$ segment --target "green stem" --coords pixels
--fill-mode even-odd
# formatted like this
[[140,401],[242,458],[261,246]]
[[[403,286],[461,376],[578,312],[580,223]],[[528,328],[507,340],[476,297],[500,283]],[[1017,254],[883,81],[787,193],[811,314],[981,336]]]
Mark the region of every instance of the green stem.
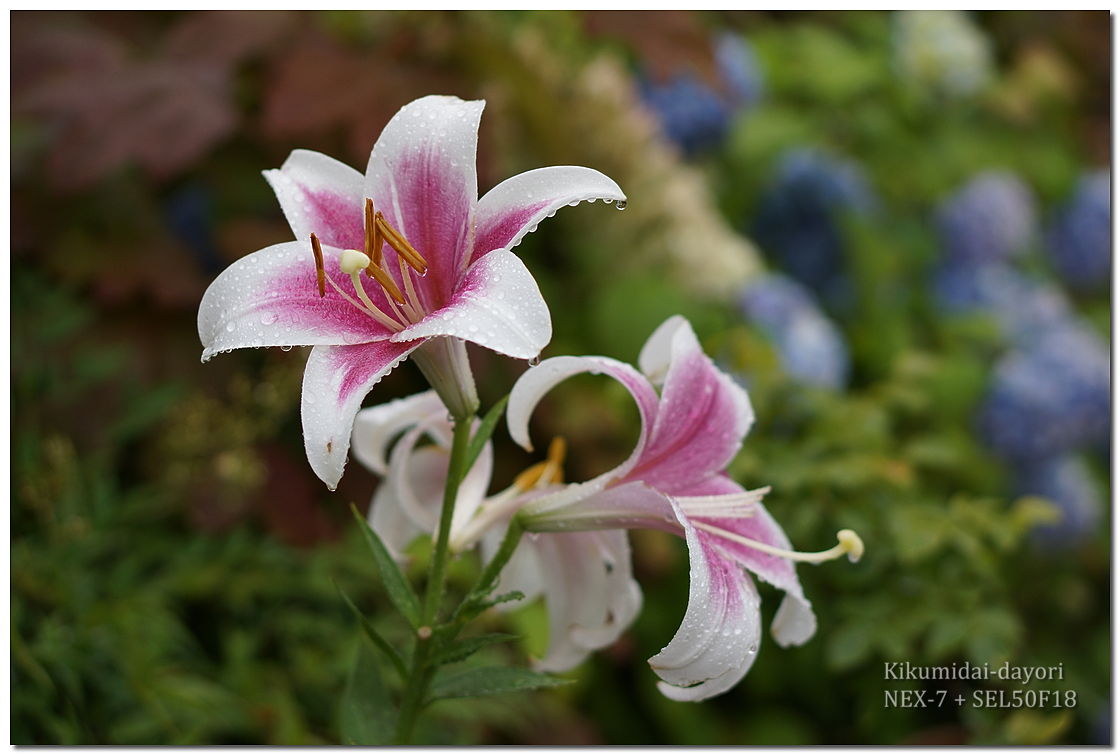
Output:
[[452,617],[452,622],[461,622],[461,613],[468,608],[472,601],[484,598],[492,589],[493,584],[498,578],[501,571],[512,556],[520,542],[524,528],[516,514],[511,520],[504,537],[495,554],[486,566],[475,585],[457,609]]
[[430,566],[424,602],[421,615],[421,626],[430,626],[437,613],[444,591],[449,551],[448,545],[451,523],[458,491],[466,472],[465,463],[471,433],[472,417],[455,420],[452,445],[437,538]]
[[470,440],[473,417],[455,419],[452,444],[437,537],[430,565],[417,639],[412,655],[409,673],[398,718],[395,740],[397,744],[409,744],[417,718],[423,706],[434,671],[430,664],[433,640],[433,627],[444,592],[449,554],[449,535],[456,499],[462,480],[466,473],[466,458]]
[[428,665],[431,649],[431,637],[418,639],[413,652],[411,667],[399,712],[394,740],[395,744],[410,744],[417,717],[420,711],[430,683],[432,672]]

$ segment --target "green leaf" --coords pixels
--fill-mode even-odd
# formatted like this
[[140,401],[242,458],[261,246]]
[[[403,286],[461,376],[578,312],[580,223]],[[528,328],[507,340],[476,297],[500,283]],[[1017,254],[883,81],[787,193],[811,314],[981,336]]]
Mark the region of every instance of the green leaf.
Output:
[[380,651],[387,657],[403,680],[407,677],[406,667],[403,659],[395,648],[386,640],[380,634],[372,624],[361,612],[345,592],[336,585],[340,595],[359,621],[367,636]]
[[381,669],[375,658],[363,642],[360,647],[343,695],[340,719],[340,728],[343,743],[351,745],[383,745],[390,741],[395,730],[396,714],[381,676]]
[[464,470],[470,470],[487,442],[491,437],[507,405],[509,398],[508,394],[494,404],[481,421],[479,427],[469,442],[466,455]]
[[477,592],[468,597],[456,612],[455,620],[468,621],[476,617],[484,611],[493,606],[503,603],[524,599],[525,595],[520,591],[513,591],[499,595],[491,599],[485,599],[488,592]]
[[510,641],[517,638],[517,635],[505,633],[489,633],[462,639],[454,643],[439,653],[435,660],[436,665],[443,665],[458,662],[466,659],[479,650],[490,645]]
[[373,554],[389,597],[396,608],[410,623],[415,628],[419,627],[420,605],[418,597],[380,539],[357,509],[351,504],[352,512]]
[[481,667],[471,669],[436,681],[429,696],[429,701],[451,698],[471,697],[501,694],[518,691],[560,686],[570,683],[570,681],[520,668],[494,667]]

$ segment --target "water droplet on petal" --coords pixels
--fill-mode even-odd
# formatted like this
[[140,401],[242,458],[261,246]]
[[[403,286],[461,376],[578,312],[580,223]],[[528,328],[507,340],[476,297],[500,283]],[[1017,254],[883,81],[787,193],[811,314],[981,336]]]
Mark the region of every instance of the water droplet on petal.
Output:
[[227,332],[231,332],[230,333],[234,332],[235,328],[235,324],[231,321],[231,322],[227,323],[226,328]]
[[262,314],[260,320],[262,325],[270,325],[276,322],[278,318],[274,312],[267,312]]
[[539,365],[541,360],[539,355],[533,357],[528,360],[529,367],[535,367]]
[[616,209],[620,211],[625,210],[627,206],[626,200],[617,200],[615,204]]
[[748,652],[753,655],[753,654],[757,653],[758,649],[758,647],[757,643],[751,643],[749,647],[748,648]]
[[290,352],[294,346],[290,345],[283,345],[281,346],[280,347],[281,351],[286,352]]

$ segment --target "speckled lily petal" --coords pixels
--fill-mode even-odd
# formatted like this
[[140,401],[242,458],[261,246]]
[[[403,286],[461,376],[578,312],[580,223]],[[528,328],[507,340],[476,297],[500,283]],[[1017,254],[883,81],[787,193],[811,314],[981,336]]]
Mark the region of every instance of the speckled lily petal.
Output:
[[[389,221],[428,260],[429,270],[426,287],[432,290],[433,306],[447,304],[463,270],[470,237],[472,211],[477,200],[476,152],[478,127],[485,102],[465,101],[451,96],[427,96],[405,105],[387,124],[373,148],[366,170],[365,192]],[[386,255],[393,259],[394,253],[386,247]]]
[[394,335],[392,339],[397,341],[444,336],[461,338],[514,358],[529,359],[537,356],[551,338],[552,330],[548,309],[532,276],[522,262],[510,252],[500,250],[482,258],[471,267],[448,306],[431,314],[416,324]]
[[418,346],[420,342],[402,343],[381,341],[354,346],[316,346],[310,354],[304,376],[301,409],[306,454],[315,473],[333,490],[342,476],[347,457],[354,420],[362,401],[369,390]]
[[577,166],[553,166],[525,172],[507,179],[496,186],[479,200],[475,212],[475,240],[470,263],[495,249],[511,249],[528,233],[532,232],[541,221],[555,213],[561,207],[599,199],[622,202],[626,199],[621,189],[613,180],[596,170]]
[[[339,295],[333,288],[326,286],[326,296],[319,296],[314,262],[309,245],[291,241],[257,251],[239,260],[221,273],[209,286],[199,306],[198,331],[204,348],[202,359],[206,361],[216,354],[239,348],[271,346],[292,346],[364,343],[388,338],[391,331]],[[352,281],[338,269],[338,249],[324,246],[325,269],[344,290],[353,291]],[[381,297],[368,286],[372,298]]]
[[363,175],[351,167],[320,153],[307,150],[294,150],[280,169],[263,171],[264,176],[274,190],[297,241],[307,244],[311,233],[315,233],[324,244],[342,248],[363,248]]

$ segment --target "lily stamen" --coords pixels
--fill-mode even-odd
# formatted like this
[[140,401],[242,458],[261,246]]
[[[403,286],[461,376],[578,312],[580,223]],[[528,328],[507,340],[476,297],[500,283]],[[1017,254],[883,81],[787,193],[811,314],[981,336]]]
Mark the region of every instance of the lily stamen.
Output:
[[562,464],[566,454],[566,443],[562,437],[555,437],[550,444],[546,460],[536,464],[523,471],[514,481],[513,486],[522,491],[527,491],[539,486],[562,482]]
[[551,442],[546,460],[537,463],[522,471],[507,489],[489,498],[478,510],[473,517],[459,533],[452,532],[451,548],[456,551],[472,546],[493,523],[507,516],[522,504],[521,495],[531,490],[563,482],[562,464],[566,454],[566,443],[563,438],[557,437]]
[[687,497],[678,499],[683,510],[691,516],[723,518],[730,519],[740,519],[753,517],[757,511],[757,506],[765,495],[772,489],[768,486],[758,489],[731,494]]
[[365,254],[371,258],[371,265],[366,272],[373,275],[372,269],[381,267],[383,239],[376,223],[373,200],[367,197],[364,206],[364,234]]
[[858,534],[854,530],[846,529],[837,532],[837,545],[827,550],[814,553],[805,553],[778,548],[720,528],[702,521],[693,521],[693,526],[729,540],[745,545],[761,552],[787,559],[793,561],[816,564],[836,559],[847,554],[851,562],[857,562],[863,555],[864,545]]
[[372,264],[365,268],[366,272],[371,275],[394,300],[400,304],[405,304],[406,300],[393,280],[383,269]]
[[[386,314],[375,305],[369,297],[362,284],[359,275],[361,271],[369,267],[369,258],[364,253],[351,249],[343,250],[339,260],[340,269],[351,278],[355,292],[363,304],[365,309],[375,316],[378,320],[395,330],[400,330],[401,325]],[[393,290],[397,290],[394,284]]]
[[325,297],[325,268],[323,255],[320,242],[316,235],[313,232],[310,237],[316,268],[317,282],[320,298]]
[[428,266],[426,261],[420,253],[406,240],[404,236],[388,223],[381,212],[377,211],[375,215],[375,222],[377,229],[382,235],[384,239],[405,261],[411,267],[422,276],[427,273]]

